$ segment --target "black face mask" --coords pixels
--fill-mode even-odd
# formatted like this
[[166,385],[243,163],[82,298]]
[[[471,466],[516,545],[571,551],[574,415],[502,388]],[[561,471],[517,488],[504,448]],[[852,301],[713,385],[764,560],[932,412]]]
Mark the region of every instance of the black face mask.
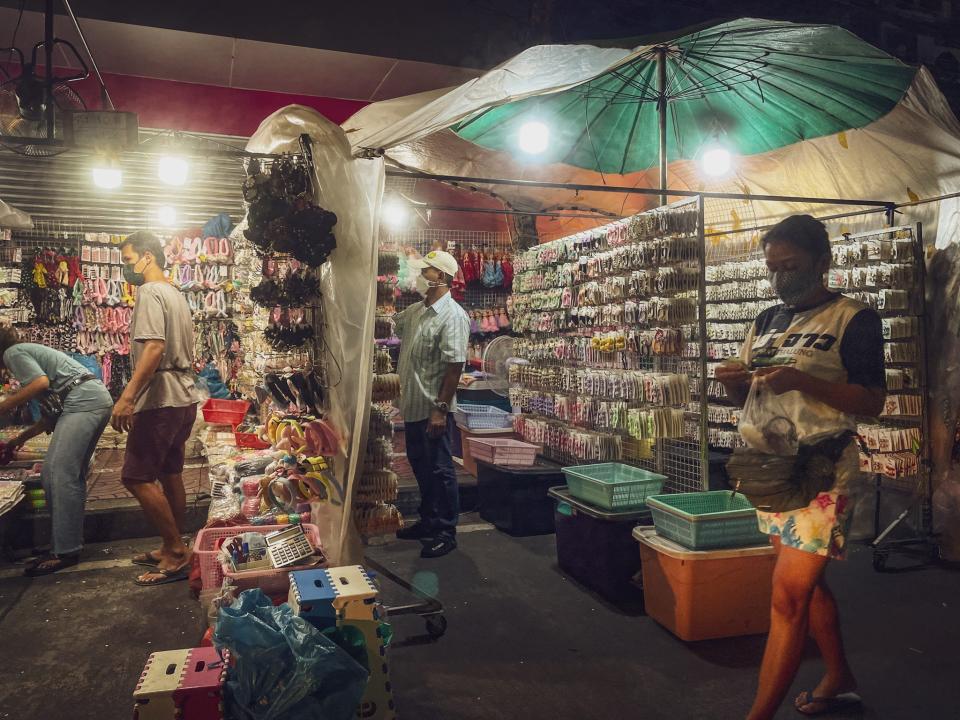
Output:
[[146,281],[144,273],[135,270],[137,264],[141,261],[139,260],[134,263],[124,264],[123,269],[123,276],[126,282],[134,286],[142,286]]

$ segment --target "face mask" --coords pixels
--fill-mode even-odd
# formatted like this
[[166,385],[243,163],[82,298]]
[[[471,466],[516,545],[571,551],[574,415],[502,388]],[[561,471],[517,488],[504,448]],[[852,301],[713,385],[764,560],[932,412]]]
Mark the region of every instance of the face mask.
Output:
[[146,282],[144,272],[137,272],[135,269],[139,261],[135,263],[125,264],[123,267],[123,276],[126,282],[134,286],[141,286]]
[[431,288],[446,286],[445,283],[430,281],[422,275],[418,275],[415,281],[417,292],[425,298]]
[[791,306],[798,304],[808,297],[813,290],[822,285],[822,275],[814,269],[805,269],[803,270],[781,271],[768,273],[768,279],[775,292],[784,303]]

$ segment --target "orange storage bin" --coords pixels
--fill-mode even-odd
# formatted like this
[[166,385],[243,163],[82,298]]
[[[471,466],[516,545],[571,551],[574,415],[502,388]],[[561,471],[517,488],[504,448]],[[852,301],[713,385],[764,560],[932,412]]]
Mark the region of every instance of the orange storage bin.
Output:
[[682,640],[696,641],[766,633],[769,629],[772,576],[776,557],[774,548],[770,545],[708,551],[693,551],[658,535],[653,527],[637,527],[632,532],[640,547],[644,598],[646,613]]

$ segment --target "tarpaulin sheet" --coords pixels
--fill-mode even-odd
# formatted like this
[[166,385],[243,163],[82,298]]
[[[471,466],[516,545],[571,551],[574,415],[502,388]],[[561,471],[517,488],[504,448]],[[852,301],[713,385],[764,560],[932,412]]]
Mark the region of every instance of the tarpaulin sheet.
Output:
[[321,271],[324,320],[323,337],[328,349],[326,363],[331,386],[328,390],[329,418],[342,434],[343,442],[334,463],[337,478],[346,489],[339,547],[325,548],[332,565],[356,564],[363,555],[352,518],[353,485],[363,462],[369,414],[378,247],[377,236],[384,177],[382,159],[360,160],[352,158],[349,144],[342,129],[310,108],[294,105],[280,109],[264,120],[247,145],[247,150],[266,153],[299,152],[299,135],[306,133],[312,140],[316,203],[337,214],[338,220],[334,230],[338,245]]

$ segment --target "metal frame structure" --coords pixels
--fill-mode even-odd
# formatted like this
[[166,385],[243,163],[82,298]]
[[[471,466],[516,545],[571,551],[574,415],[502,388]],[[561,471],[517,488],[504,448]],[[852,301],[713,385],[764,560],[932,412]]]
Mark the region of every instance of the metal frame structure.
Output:
[[[699,239],[703,250],[701,264],[704,275],[706,261],[705,238],[762,230],[770,225],[727,231],[704,232],[704,212],[706,200],[766,201],[848,206],[858,207],[853,211],[821,216],[820,220],[833,220],[883,213],[887,226],[894,226],[897,210],[959,197],[960,193],[952,193],[925,200],[901,203],[884,200],[855,199],[707,192],[569,183],[557,183],[505,178],[486,178],[389,169],[386,176],[441,182],[456,187],[463,185],[496,185],[570,191],[619,193],[657,196],[662,202],[669,197],[698,197],[699,214]],[[921,526],[916,536],[900,539],[888,539],[889,535],[903,522],[916,507],[916,502],[902,512],[891,525],[881,532],[877,518],[876,538],[870,544],[874,551],[874,567],[879,571],[885,569],[887,557],[894,551],[913,551],[920,545],[920,552],[928,557],[938,557],[936,539],[932,532],[932,485],[929,478],[929,453],[927,449],[922,459],[923,471],[927,476],[924,495],[919,498]],[[916,246],[920,254],[917,260],[921,285],[925,286],[922,246],[922,228],[918,225]],[[704,483],[706,488],[708,445],[704,438],[701,447]],[[708,401],[704,386],[701,396],[701,423],[706,423],[705,405]],[[705,313],[701,299],[700,325],[701,339],[705,342]],[[546,213],[511,210],[502,214],[539,216]],[[924,411],[924,447],[929,448],[928,419]],[[478,212],[476,208],[443,207],[449,211]],[[706,353],[701,353],[702,378],[706,381]],[[925,374],[927,359],[925,336],[922,349]],[[926,316],[926,306],[923,298],[921,312]],[[593,216],[599,223],[610,219]],[[879,508],[880,491],[878,478],[877,499]],[[661,181],[665,176],[665,168],[661,168]],[[705,281],[701,286],[702,298]]]

